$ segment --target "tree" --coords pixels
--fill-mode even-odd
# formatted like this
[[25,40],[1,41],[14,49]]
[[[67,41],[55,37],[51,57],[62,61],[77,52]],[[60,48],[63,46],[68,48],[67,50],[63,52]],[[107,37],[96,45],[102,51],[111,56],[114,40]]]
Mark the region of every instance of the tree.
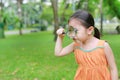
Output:
[[6,18],[3,17],[3,11],[4,3],[3,5],[2,0],[0,2],[0,38],[5,38],[4,30],[4,26],[6,22]]
[[59,3],[59,13],[58,11],[59,15],[59,25],[63,27],[64,28],[65,28],[68,21],[67,18],[67,16],[70,16],[68,14],[72,13],[69,11],[68,10],[70,6],[70,3],[66,0],[66,1]]
[[55,36],[54,39],[55,42],[57,38],[56,30],[59,28],[58,15],[58,0],[51,0],[53,10],[54,18],[54,32],[53,32]]
[[103,0],[100,0],[100,30],[102,36],[103,34],[103,13],[102,6]]
[[109,5],[111,9],[110,10],[114,11],[114,13],[118,18],[119,20],[120,18],[120,9],[119,4],[120,6],[120,1],[118,0],[107,0]]
[[23,2],[23,0],[17,0],[18,8],[19,21],[20,25],[19,28],[19,34],[22,35],[22,29],[23,25],[22,18],[22,10],[21,6]]

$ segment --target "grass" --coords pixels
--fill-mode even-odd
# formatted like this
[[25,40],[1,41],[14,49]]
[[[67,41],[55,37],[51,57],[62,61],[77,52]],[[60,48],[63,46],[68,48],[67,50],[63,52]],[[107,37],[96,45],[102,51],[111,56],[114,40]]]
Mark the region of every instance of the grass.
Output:
[[[74,58],[74,54],[72,54],[62,57],[55,57],[54,54],[54,47],[55,43],[53,41],[53,36],[51,32],[38,32],[40,33],[25,34],[22,36],[15,35],[11,36],[7,36],[6,39],[0,39],[0,80],[73,80],[77,67],[77,65]],[[120,56],[119,52],[120,35],[106,35],[102,37],[102,38],[108,41],[110,44],[113,50],[117,64],[119,70],[120,72]],[[65,37],[64,46],[70,43],[72,41]],[[120,73],[119,74],[120,76]]]

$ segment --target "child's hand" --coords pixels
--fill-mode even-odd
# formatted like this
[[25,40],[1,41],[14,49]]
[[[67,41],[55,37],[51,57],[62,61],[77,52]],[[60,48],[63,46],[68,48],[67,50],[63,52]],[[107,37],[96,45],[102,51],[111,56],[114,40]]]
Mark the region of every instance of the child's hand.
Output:
[[63,28],[61,28],[56,31],[56,32],[58,36],[62,38],[63,36],[64,38],[65,33]]

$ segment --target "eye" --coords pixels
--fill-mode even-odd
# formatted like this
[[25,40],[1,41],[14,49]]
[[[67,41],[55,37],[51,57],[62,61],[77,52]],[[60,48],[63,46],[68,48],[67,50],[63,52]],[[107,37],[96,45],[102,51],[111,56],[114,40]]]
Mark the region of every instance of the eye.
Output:
[[76,34],[78,30],[76,29],[74,29],[74,31]]
[[73,31],[70,29],[68,29],[68,31]]
[[74,28],[71,26],[69,26],[68,31],[71,31],[69,32],[74,31]]

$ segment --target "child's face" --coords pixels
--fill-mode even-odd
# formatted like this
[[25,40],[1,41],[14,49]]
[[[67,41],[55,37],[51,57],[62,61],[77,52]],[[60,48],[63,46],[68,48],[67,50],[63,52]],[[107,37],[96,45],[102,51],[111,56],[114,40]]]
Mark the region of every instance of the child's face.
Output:
[[86,28],[80,23],[81,22],[76,19],[72,19],[68,22],[70,23],[68,24],[70,29],[72,29],[71,34],[69,31],[69,36],[73,38],[75,40],[85,41],[88,37],[88,32],[87,28]]

